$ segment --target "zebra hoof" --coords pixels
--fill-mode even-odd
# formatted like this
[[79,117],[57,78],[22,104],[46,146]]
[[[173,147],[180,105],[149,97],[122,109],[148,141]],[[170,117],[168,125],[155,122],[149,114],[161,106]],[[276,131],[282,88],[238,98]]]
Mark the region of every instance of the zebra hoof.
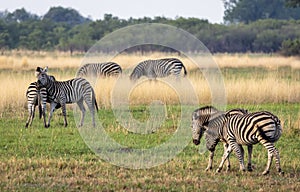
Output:
[[282,171],[280,171],[279,174],[280,176],[284,176],[284,172]]
[[265,171],[261,174],[264,175],[270,174],[269,173],[269,171]]
[[218,168],[216,171],[216,173],[220,173],[221,172],[221,168]]
[[204,170],[207,172],[212,170],[212,167],[208,167]]
[[247,169],[247,171],[252,172],[253,171],[252,166],[251,164],[248,164]]
[[50,126],[50,124],[44,126],[45,128],[49,128]]

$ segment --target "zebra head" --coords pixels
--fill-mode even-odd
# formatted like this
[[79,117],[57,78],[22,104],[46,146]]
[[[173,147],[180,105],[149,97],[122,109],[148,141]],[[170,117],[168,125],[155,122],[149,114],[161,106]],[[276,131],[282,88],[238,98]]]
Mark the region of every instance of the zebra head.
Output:
[[210,118],[213,114],[221,113],[221,111],[220,111],[215,108],[211,106],[205,106],[194,111],[192,115],[192,136],[193,142],[195,145],[199,145],[200,143],[200,141],[207,127],[203,125],[206,125]]
[[48,67],[44,68],[45,69],[38,67],[37,66],[36,72],[37,82],[37,86],[40,87],[45,87],[48,83],[49,85],[49,81],[52,81],[56,79],[53,76],[49,76],[47,75]]
[[130,79],[131,81],[135,81],[139,79],[143,74],[143,71],[141,69],[137,68],[135,68],[132,73],[131,72]]
[[199,145],[200,143],[200,139],[201,139],[203,135],[205,130],[204,125],[203,127],[200,119],[200,115],[199,117],[195,112],[192,117],[192,136],[193,142],[195,145]]

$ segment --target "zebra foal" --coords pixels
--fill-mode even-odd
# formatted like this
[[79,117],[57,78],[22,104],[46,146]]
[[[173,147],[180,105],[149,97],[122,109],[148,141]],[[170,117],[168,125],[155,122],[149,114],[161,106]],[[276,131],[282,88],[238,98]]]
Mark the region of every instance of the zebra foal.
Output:
[[49,115],[48,124],[45,124],[45,127],[49,127],[51,118],[56,107],[59,103],[61,105],[62,111],[64,118],[64,126],[67,127],[66,110],[66,104],[73,103],[77,103],[81,111],[81,115],[80,126],[82,126],[84,121],[85,111],[84,102],[86,103],[90,111],[92,116],[93,125],[95,128],[95,114],[94,105],[98,111],[98,107],[96,102],[94,90],[88,81],[82,78],[77,78],[66,81],[52,81],[47,74],[48,66],[44,69],[38,67],[36,70],[36,75],[38,80],[37,82],[38,86],[46,88],[48,96],[51,102],[50,105],[50,111]]
[[265,169],[262,173],[264,175],[268,174],[270,169],[271,164],[274,154],[277,171],[281,174],[283,174],[280,164],[280,156],[278,151],[275,147],[274,144],[280,137],[282,133],[282,129],[279,118],[268,111],[263,111],[245,114],[233,114],[230,110],[225,116],[227,119],[225,126],[223,127],[225,139],[228,141],[229,145],[227,149],[224,153],[221,162],[217,171],[218,173],[222,168],[223,164],[233,150],[236,154],[238,158],[240,165],[240,170],[244,171],[245,170],[242,145],[252,145],[260,143],[267,149],[268,153],[268,160],[267,165]]
[[153,79],[166,77],[172,74],[178,78],[182,69],[184,70],[184,76],[186,76],[187,72],[185,67],[182,62],[178,59],[174,58],[164,58],[166,59],[150,60],[146,60],[138,64],[134,69],[130,76],[131,81],[132,80],[136,80],[143,76],[145,76],[150,79]]
[[122,73],[122,69],[121,66],[116,63],[112,62],[108,62],[104,63],[89,63],[82,66],[81,66],[77,72],[76,77],[90,77],[88,76],[96,77],[101,76],[99,77],[117,76],[121,74]]

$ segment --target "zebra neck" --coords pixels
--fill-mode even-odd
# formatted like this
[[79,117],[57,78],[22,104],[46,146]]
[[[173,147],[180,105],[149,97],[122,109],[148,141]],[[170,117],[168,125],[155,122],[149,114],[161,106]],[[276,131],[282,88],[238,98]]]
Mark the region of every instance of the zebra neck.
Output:
[[55,85],[54,84],[56,83],[52,82],[54,81],[48,80],[48,82],[45,86],[45,88],[46,88],[49,95],[53,95],[55,91]]

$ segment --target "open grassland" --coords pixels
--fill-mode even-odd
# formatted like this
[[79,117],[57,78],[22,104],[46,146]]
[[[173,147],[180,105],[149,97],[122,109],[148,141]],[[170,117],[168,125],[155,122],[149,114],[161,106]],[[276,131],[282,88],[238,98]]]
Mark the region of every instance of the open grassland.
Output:
[[[287,58],[278,56],[260,55],[215,55],[211,58],[219,65],[221,72],[221,80],[219,86],[224,87],[226,92],[224,96],[228,104],[249,104],[272,103],[296,103],[300,101],[300,58],[292,57]],[[66,80],[74,77],[78,68],[85,60],[78,56],[71,57],[58,53],[47,54],[43,53],[28,53],[24,52],[22,56],[16,53],[5,56],[0,56],[0,86],[3,90],[0,100],[0,113],[10,110],[24,108],[26,104],[25,92],[30,82],[36,81],[34,71],[37,66],[49,66],[49,74],[54,75],[57,80]],[[138,63],[146,59],[152,58],[175,57],[179,57],[185,65],[188,71],[187,79],[193,87],[193,89],[197,95],[201,104],[210,104],[214,95],[211,95],[211,85],[203,73],[206,70],[202,68],[199,69],[196,64],[186,57],[169,54],[155,53],[147,55],[135,54],[130,55],[126,54],[121,54],[114,57],[106,56],[122,66],[124,73],[123,77],[128,77],[133,67]],[[175,89],[162,82],[152,82],[146,81],[133,89],[130,95],[124,95],[124,97],[128,97],[133,104],[147,104],[154,100],[160,100],[166,103],[173,104],[178,104],[178,95]],[[97,99],[103,108],[110,107],[111,93],[120,87],[120,82],[115,78],[109,78],[107,79],[99,79],[94,85],[96,92]]]
[[[69,128],[63,128],[62,117],[56,113],[51,128],[44,129],[41,121],[35,120],[33,126],[27,129],[23,129],[25,118],[19,117],[1,118],[0,127],[1,138],[0,143],[0,187],[1,191],[89,191],[194,191],[198,190],[203,191],[300,191],[300,166],[299,161],[300,145],[299,114],[300,104],[265,104],[261,105],[231,105],[227,108],[242,107],[252,111],[263,110],[268,110],[278,115],[283,121],[284,133],[276,145],[280,152],[282,167],[285,172],[284,176],[278,176],[273,163],[269,176],[260,176],[267,162],[267,151],[259,144],[254,146],[253,155],[254,171],[242,173],[238,171],[238,162],[233,154],[232,159],[232,169],[228,174],[224,171],[218,174],[214,172],[204,172],[207,164],[208,152],[199,155],[198,148],[190,142],[186,148],[169,162],[149,169],[141,169],[135,170],[114,166],[95,155],[85,144],[76,128],[72,113],[69,111]],[[176,123],[172,116],[177,116],[180,111],[178,107],[169,107],[167,120],[159,131],[151,134],[144,135],[131,133],[115,125],[114,115],[110,109],[101,109],[98,113],[98,117],[102,122],[108,134],[118,142],[131,148],[146,148],[160,144],[174,133]],[[136,118],[141,120],[145,118],[144,113],[148,108],[141,106],[131,109]],[[223,148],[220,144],[217,148],[214,169],[220,161]],[[190,127],[186,127],[186,131],[190,131]]]
[[[267,151],[259,144],[254,146],[253,155],[254,171],[242,173],[238,171],[238,161],[232,154],[232,169],[228,174],[224,171],[219,174],[204,171],[207,164],[208,153],[198,154],[199,147],[194,146],[191,141],[183,151],[167,163],[148,169],[133,170],[112,165],[102,160],[89,149],[83,140],[75,124],[72,111],[68,107],[68,128],[63,128],[63,120],[60,110],[55,113],[50,129],[44,129],[42,121],[36,118],[30,128],[24,129],[27,116],[25,92],[30,82],[35,81],[34,70],[36,66],[49,66],[49,73],[53,75],[59,80],[64,80],[74,77],[83,57],[77,56],[70,57],[61,53],[55,53],[15,52],[0,57],[0,87],[2,88],[0,102],[0,191],[154,191],[300,191],[300,166],[299,162],[300,144],[300,58],[292,57],[287,58],[274,55],[214,55],[213,59],[219,64],[222,75],[226,93],[227,109],[238,108],[245,108],[251,111],[267,110],[277,115],[281,120],[283,127],[283,135],[276,144],[281,156],[282,167],[285,172],[285,176],[279,176],[276,172],[273,164],[270,175],[261,177],[260,173],[264,170],[267,160]],[[109,136],[118,142],[128,147],[126,151],[132,148],[150,148],[163,143],[171,137],[176,130],[181,112],[178,94],[173,88],[160,81],[154,82],[145,81],[131,91],[129,95],[120,95],[120,97],[128,97],[130,102],[130,110],[134,118],[140,121],[147,121],[150,112],[149,105],[152,101],[159,100],[166,104],[163,124],[158,130],[150,134],[135,134],[128,131],[118,124],[111,107],[111,93],[117,88],[118,82],[117,78],[99,79],[94,85],[98,102],[100,109],[97,115]],[[199,99],[198,104],[194,109],[211,103],[212,97],[209,84],[200,70],[187,58],[174,55],[165,55],[181,58],[188,70],[187,78],[191,83]],[[123,67],[126,75],[129,69],[144,59],[166,57],[160,53],[154,53],[150,55],[120,55],[112,59]],[[221,144],[217,149],[214,166],[214,170],[220,161],[222,153]],[[190,127],[186,126],[186,131],[190,133]]]

